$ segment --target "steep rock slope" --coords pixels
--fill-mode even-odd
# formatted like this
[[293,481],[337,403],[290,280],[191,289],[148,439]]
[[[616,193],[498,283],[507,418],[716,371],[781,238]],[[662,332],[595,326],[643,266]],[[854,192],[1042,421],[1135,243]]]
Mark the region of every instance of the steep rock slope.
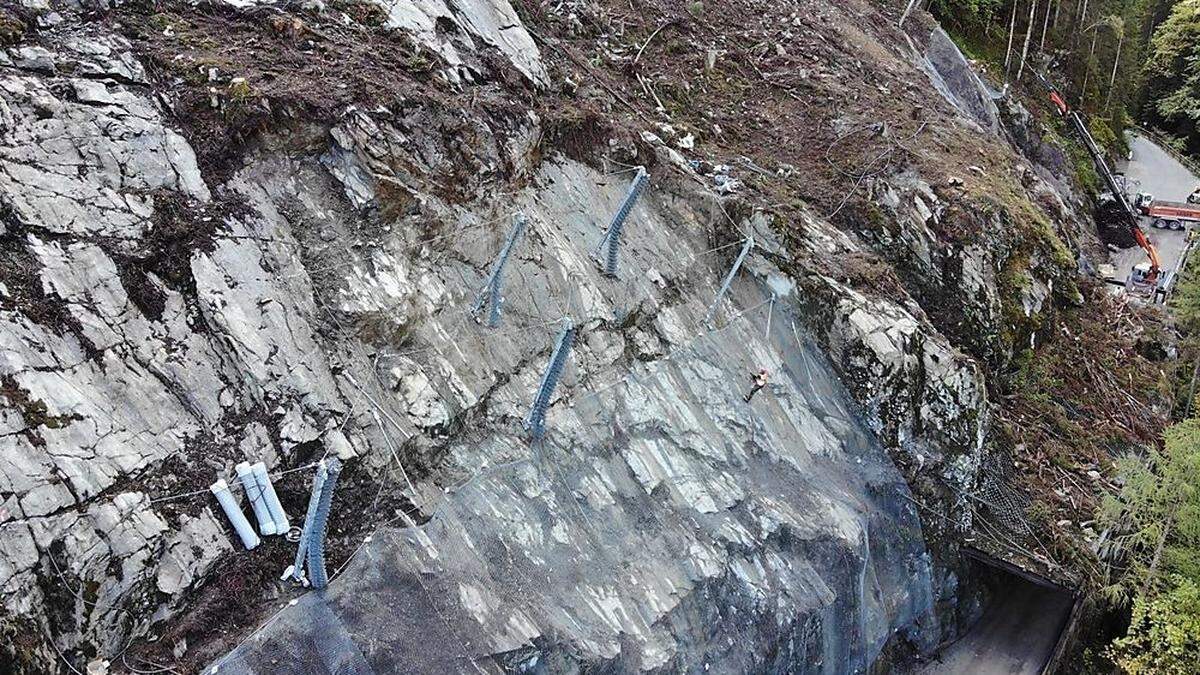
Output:
[[[720,670],[779,669],[801,662],[835,673],[865,669],[896,630],[924,642],[934,624],[931,569],[905,483],[851,409],[817,351],[794,331],[796,288],[771,265],[759,262],[719,308],[713,333],[703,323],[722,271],[719,258],[702,255],[721,211],[675,175],[687,165],[665,153],[653,167],[654,187],[625,234],[620,279],[606,280],[587,254],[622,195],[624,182],[570,162],[544,162],[527,188],[504,201],[532,219],[530,239],[508,273],[505,326],[495,332],[478,328],[462,314],[496,241],[491,237],[462,249],[463,260],[430,264],[388,255],[421,279],[421,290],[400,288],[400,296],[453,299],[414,328],[421,356],[387,355],[380,366],[408,403],[390,434],[409,439],[450,419],[471,419],[448,443],[441,469],[468,479],[432,501],[430,522],[373,538],[342,573],[346,582],[330,595],[311,594],[221,665],[221,669],[305,672],[359,656],[375,670],[462,671],[497,660],[513,669],[545,664],[673,670],[705,663]],[[572,369],[551,409],[546,442],[529,444],[520,427],[555,333],[561,313],[580,324]],[[740,400],[744,375],[757,363],[777,373],[769,395],[750,407]],[[383,278],[349,276],[358,297],[375,295]],[[756,232],[766,251],[772,249],[769,232]]]
[[[1069,206],[1004,144],[945,100],[921,98],[928,65],[891,25],[895,7],[736,3],[709,18],[654,4],[669,26],[636,32],[624,6],[457,1],[309,4],[299,10],[258,2],[36,7],[14,13],[27,27],[2,62],[0,389],[6,401],[0,444],[0,589],[11,658],[32,671],[107,661],[117,670],[170,661],[188,669],[219,657],[299,590],[273,581],[292,555],[282,539],[242,552],[204,488],[244,458],[287,471],[278,488],[291,514],[303,512],[312,461],[333,452],[347,459],[329,551],[339,576],[328,594],[307,594],[221,663],[268,672],[287,656],[301,673],[347,658],[383,671],[397,666],[396,644],[423,669],[692,669],[847,672],[953,637],[972,611],[952,550],[972,515],[965,497],[992,436],[985,379],[1034,333],[1055,299],[1075,301],[1066,247],[1081,231]],[[564,315],[581,330],[542,445],[529,443],[520,426]],[[508,274],[503,327],[487,331],[466,314],[517,210],[532,222]],[[589,255],[621,199],[633,164],[647,165],[652,186],[628,225],[618,281],[602,278]],[[797,49],[742,51],[733,17],[782,28]],[[708,333],[704,316],[745,234],[758,244]],[[771,367],[773,386],[748,407],[740,400],[747,370]],[[657,84],[625,91],[621,72],[641,62]],[[782,82],[747,58],[765,58],[804,84]],[[670,72],[715,73],[691,91]],[[834,95],[855,102],[829,118]],[[811,21],[838,27],[833,33],[808,32]]]

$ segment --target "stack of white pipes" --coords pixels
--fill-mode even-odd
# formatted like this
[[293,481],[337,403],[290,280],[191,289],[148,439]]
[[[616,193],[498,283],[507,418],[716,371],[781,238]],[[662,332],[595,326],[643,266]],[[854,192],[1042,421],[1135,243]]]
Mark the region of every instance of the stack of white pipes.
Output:
[[[264,536],[286,534],[290,529],[290,523],[277,495],[263,462],[252,465],[247,462],[241,462],[234,468],[245,490],[258,525],[258,531]],[[227,483],[223,479],[219,479],[210,487],[246,549],[253,549],[262,542],[234,498]]]

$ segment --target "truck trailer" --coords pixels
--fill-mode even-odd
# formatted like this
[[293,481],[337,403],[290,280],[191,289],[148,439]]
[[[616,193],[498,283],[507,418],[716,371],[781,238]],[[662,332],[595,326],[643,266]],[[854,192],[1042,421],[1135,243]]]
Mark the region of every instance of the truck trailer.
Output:
[[1151,224],[1156,229],[1183,230],[1188,223],[1200,223],[1200,203],[1191,201],[1191,196],[1188,202],[1183,202],[1156,200],[1152,194],[1139,193],[1135,199],[1135,207],[1140,214],[1152,219]]

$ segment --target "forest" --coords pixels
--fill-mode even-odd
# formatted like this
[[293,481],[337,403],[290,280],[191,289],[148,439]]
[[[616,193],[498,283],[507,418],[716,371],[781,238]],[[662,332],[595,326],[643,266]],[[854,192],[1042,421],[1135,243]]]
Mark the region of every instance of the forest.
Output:
[[[1005,87],[1035,87],[1034,69],[1062,86],[1070,104],[1086,112],[1099,139],[1118,150],[1125,130],[1135,126],[1153,132],[1158,139],[1195,158],[1200,156],[1200,0],[933,0],[929,8],[965,51]],[[1200,365],[1200,266],[1193,263],[1171,303],[1181,344],[1175,424],[1166,430],[1159,446],[1117,459],[1120,491],[1105,498],[1096,519],[1115,534],[1100,557],[1124,561],[1106,570],[1102,593],[1114,606],[1128,611],[1129,628],[1092,656],[1084,671],[1120,670],[1131,673],[1200,673],[1200,420],[1193,402]]]
[[1119,131],[1134,124],[1157,132],[1178,150],[1200,156],[1200,0],[932,0],[929,8],[971,56],[985,63],[1006,84],[1031,85],[1030,69],[1044,70],[1050,79],[1067,83],[1068,101],[1105,125],[1119,138]]

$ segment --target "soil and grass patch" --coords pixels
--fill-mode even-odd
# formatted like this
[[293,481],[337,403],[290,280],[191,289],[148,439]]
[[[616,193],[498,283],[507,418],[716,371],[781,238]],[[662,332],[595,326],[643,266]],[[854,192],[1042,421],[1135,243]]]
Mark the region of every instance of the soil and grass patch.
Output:
[[200,167],[210,181],[221,182],[235,171],[260,132],[285,129],[296,123],[333,122],[353,105],[369,108],[395,104],[399,97],[441,86],[429,66],[440,61],[402,33],[383,28],[371,2],[343,2],[335,4],[362,21],[337,21],[342,12],[284,12],[272,7],[237,9],[222,3],[197,4],[171,0],[160,2],[143,1],[120,4],[108,17],[131,42],[154,79],[172,83],[174,115],[197,154]]
[[146,194],[152,199],[154,211],[149,228],[132,251],[128,250],[126,242],[102,242],[104,248],[117,264],[121,280],[128,296],[153,321],[161,318],[165,300],[161,290],[146,276],[151,273],[172,289],[189,297],[196,297],[196,286],[191,267],[192,258],[199,253],[212,253],[223,233],[228,230],[227,220],[250,217],[252,213],[242,198],[235,193],[223,194],[205,203],[174,191],[161,190]]

